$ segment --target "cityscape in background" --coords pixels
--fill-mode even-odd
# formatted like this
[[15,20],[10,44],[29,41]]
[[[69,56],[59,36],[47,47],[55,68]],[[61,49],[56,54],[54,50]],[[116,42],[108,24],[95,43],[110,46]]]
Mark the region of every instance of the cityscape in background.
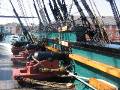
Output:
[[[106,16],[108,17],[102,17],[102,19],[104,23],[104,27],[108,35],[109,40],[113,42],[120,42],[120,37],[119,33],[120,33],[117,27],[116,23],[114,19],[114,17],[110,16]],[[16,23],[6,23],[8,24],[0,25],[0,32],[3,33],[5,34],[3,35],[21,35],[22,33],[21,27],[20,24]],[[30,32],[34,32],[38,31],[38,25],[31,24],[30,26],[26,26],[26,29],[30,31]],[[79,17],[74,17],[77,18]]]
[[[22,29],[20,25],[20,24],[13,22],[14,23],[9,23],[2,25],[0,25],[0,32],[6,34],[19,35],[23,34],[22,33],[22,30],[20,29]],[[32,31],[34,30],[35,32],[37,29],[35,28],[38,27],[32,24],[31,26],[25,26],[27,30]],[[36,29],[36,30],[35,30],[35,29]]]

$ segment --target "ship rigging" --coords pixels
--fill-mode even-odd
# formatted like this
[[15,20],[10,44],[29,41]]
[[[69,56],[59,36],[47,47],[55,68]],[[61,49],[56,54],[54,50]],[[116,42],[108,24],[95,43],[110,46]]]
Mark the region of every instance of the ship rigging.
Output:
[[[73,88],[77,90],[89,90],[87,89],[94,90],[119,90],[120,86],[120,51],[119,49],[107,47],[110,43],[107,33],[104,28],[104,23],[100,22],[93,9],[88,4],[87,0],[81,0],[81,2],[78,0],[72,0],[72,4],[74,4],[78,11],[80,15],[78,21],[74,20],[74,16],[70,14],[70,11],[66,4],[66,0],[49,0],[47,5],[48,5],[54,19],[53,22],[50,16],[46,5],[45,0],[32,0],[33,8],[36,12],[39,23],[38,27],[38,32],[34,34],[35,36],[38,34],[41,36],[36,40],[34,40],[30,31],[25,27],[12,2],[12,0],[9,1],[12,7],[13,11],[19,22],[21,26],[23,34],[27,37],[28,42],[17,42],[13,43],[12,50],[13,56],[11,59],[14,65],[19,64],[24,64],[23,67],[13,69],[13,75],[14,79],[18,81],[18,83],[22,84],[21,82],[25,81],[30,83],[33,81],[34,84],[41,84],[38,80],[59,81],[57,82],[65,81],[64,85],[69,82],[71,82],[68,88]],[[119,14],[114,0],[109,1],[112,7],[113,13],[117,24],[119,29]],[[21,0],[16,0],[22,13],[24,18],[26,15],[26,11],[23,4]],[[83,7],[87,12],[88,16],[84,13]],[[25,18],[25,22],[28,23],[28,22]],[[82,8],[81,3],[83,6]]]

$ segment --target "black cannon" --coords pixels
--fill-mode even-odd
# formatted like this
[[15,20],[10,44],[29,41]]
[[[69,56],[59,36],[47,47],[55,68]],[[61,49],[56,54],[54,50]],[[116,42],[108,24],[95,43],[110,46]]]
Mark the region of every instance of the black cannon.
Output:
[[63,60],[68,58],[68,55],[64,53],[60,53],[52,52],[43,52],[39,51],[41,52],[35,52],[33,56],[35,59],[40,61],[41,60],[48,60],[46,59],[51,60]]
[[14,45],[12,46],[18,47],[27,46],[25,45],[30,44],[30,42],[21,42],[17,41],[11,44]]
[[39,51],[37,50],[43,51],[47,50],[46,49],[44,45],[32,44],[27,44],[25,48],[28,50],[32,50],[33,49]]

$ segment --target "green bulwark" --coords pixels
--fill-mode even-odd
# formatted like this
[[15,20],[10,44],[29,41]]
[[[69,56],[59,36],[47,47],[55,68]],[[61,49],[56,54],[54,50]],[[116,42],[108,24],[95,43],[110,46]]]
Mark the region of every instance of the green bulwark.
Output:
[[[99,70],[94,68],[81,63],[77,61],[73,60],[74,68],[74,72],[78,75],[89,78],[93,78],[93,77],[95,78],[104,80],[110,83],[116,85],[119,89],[120,87],[120,78],[115,77]],[[88,50],[85,49],[80,47],[78,48],[74,48],[72,47],[71,49],[73,54],[76,54],[92,60],[96,60],[95,61],[103,63],[117,68],[120,68],[120,57],[112,55],[109,55],[101,53]],[[47,38],[50,39],[55,39],[57,38],[62,41],[72,42],[76,42],[76,33],[74,32],[60,32],[62,33],[56,32],[53,32],[49,33]],[[75,80],[76,90],[92,90],[92,89],[86,86],[82,83],[77,80]],[[61,45],[57,43],[52,42],[48,42],[48,45],[59,49],[61,48]]]

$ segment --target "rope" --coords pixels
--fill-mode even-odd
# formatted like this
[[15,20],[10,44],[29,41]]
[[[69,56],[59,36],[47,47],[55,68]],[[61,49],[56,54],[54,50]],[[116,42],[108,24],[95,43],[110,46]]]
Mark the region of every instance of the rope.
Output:
[[102,19],[102,17],[94,1],[95,0],[92,0],[92,4],[93,3],[98,14],[101,20],[102,24],[103,26],[104,24],[104,23]]
[[[98,14],[100,18],[101,22],[101,24],[98,19],[97,21],[98,25],[99,24],[101,31],[103,38],[104,36],[105,43],[108,42],[106,43],[110,43],[109,38],[108,40],[108,36],[104,28],[105,25],[103,21],[102,16],[101,16],[99,11],[94,1],[95,0],[92,0],[93,3]],[[97,17],[96,16],[96,18],[97,18]]]
[[41,3],[43,3],[39,0],[36,0],[36,2],[38,6],[39,12],[44,25],[46,26],[48,23],[45,13],[44,9],[42,8],[44,8]]
[[96,17],[95,11],[92,4],[91,0],[89,0],[91,7],[93,11],[93,13],[95,16]]
[[[22,6],[22,4],[20,0],[17,0],[18,4],[22,14],[24,15],[22,16],[26,16],[26,14],[23,8],[25,6]],[[25,21],[28,27],[28,23],[26,19],[24,18]]]
[[[29,10],[32,17],[33,17],[34,17],[33,13],[30,11],[32,11],[30,5],[29,0],[28,2],[28,6],[30,10]],[[31,26],[30,27],[29,26],[30,30],[35,30],[34,25],[30,23]],[[33,18],[32,18],[32,22],[35,23]]]
[[[30,10],[31,16],[34,17],[33,13],[31,11],[32,11],[30,6],[30,2],[27,0],[28,4],[28,6]],[[34,19],[32,18],[33,23],[34,23]]]
[[[23,7],[24,12],[27,17],[27,15],[26,11],[23,0],[21,0]],[[30,22],[29,19],[27,19],[29,24],[30,26]]]
[[67,17],[69,17],[73,6],[73,0],[72,1],[72,2],[70,6],[68,14],[69,16]]
[[[81,77],[81,76],[76,75],[71,72],[68,71],[69,75],[75,77],[76,79],[83,83],[92,89],[94,90],[98,90],[95,88],[93,86],[86,82],[84,80],[87,80],[88,82],[89,78],[86,78],[86,77]],[[85,79],[83,80],[83,79]]]
[[37,3],[40,10],[42,7],[42,6],[40,2],[40,0],[36,0]]

